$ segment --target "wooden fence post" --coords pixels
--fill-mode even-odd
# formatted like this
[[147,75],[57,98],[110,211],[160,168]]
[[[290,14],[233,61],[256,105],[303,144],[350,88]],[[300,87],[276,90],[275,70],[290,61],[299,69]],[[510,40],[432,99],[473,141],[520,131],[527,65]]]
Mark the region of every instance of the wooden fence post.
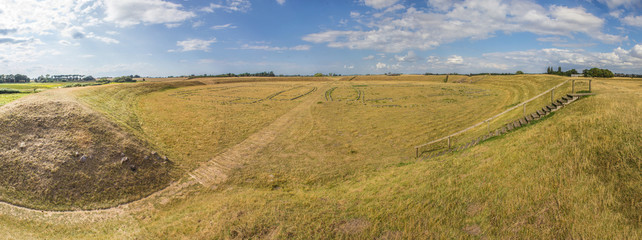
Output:
[[451,138],[449,135],[448,140],[448,149],[452,148],[451,147]]
[[574,88],[575,90],[575,80],[572,80],[572,93],[575,93]]
[[592,79],[590,79],[589,82],[589,92],[592,92],[592,87],[590,86],[592,86],[591,82],[592,84]]
[[419,154],[419,148],[416,147],[416,158],[418,158]]
[[487,128],[489,137],[491,133],[490,130],[490,125],[489,121],[485,121],[487,122]]

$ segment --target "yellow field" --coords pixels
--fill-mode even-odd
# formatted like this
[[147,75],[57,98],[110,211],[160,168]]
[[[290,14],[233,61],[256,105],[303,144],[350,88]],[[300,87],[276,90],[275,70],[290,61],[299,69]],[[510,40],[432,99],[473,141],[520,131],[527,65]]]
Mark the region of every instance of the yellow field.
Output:
[[[74,93],[80,100],[150,142],[174,161],[176,182],[186,185],[175,193],[149,197],[121,211],[103,213],[39,214],[0,205],[0,212],[12,212],[0,216],[0,232],[11,238],[151,238],[227,239],[234,238],[297,239],[337,238],[350,239],[504,238],[574,238],[639,239],[642,235],[642,164],[642,125],[638,124],[642,115],[642,81],[593,79],[594,96],[587,97],[563,108],[546,119],[484,142],[472,148],[425,161],[414,159],[414,146],[445,136],[495,115],[568,79],[549,75],[487,76],[451,76],[448,83],[443,82],[444,76],[406,76],[402,75],[296,79],[269,82],[266,78],[226,79],[204,79],[82,88]],[[221,156],[229,156],[216,170],[227,177],[221,183],[206,187],[193,180],[192,173]],[[519,108],[491,124],[493,128],[522,115],[524,109]],[[530,113],[550,101],[548,94],[526,106]],[[453,141],[462,142],[484,131],[482,127]],[[585,83],[577,82],[576,90],[585,90]]]

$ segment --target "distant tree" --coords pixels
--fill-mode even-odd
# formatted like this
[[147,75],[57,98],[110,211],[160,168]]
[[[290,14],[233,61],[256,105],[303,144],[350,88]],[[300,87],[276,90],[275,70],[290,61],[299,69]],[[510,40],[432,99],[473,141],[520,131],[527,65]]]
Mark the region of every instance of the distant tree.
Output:
[[520,74],[524,74],[524,72],[520,70],[518,70],[518,72],[517,70],[515,74],[520,75]]
[[587,77],[597,77],[610,78],[614,77],[614,75],[611,71],[607,69],[592,68],[588,70],[585,69],[583,72],[584,76]]
[[89,75],[90,76],[86,76],[82,78],[82,81],[94,81],[96,80],[93,76]]
[[323,77],[324,76],[323,73],[316,73],[315,72],[314,77]]
[[133,80],[132,76],[120,76],[122,77],[117,77],[112,80],[112,82],[135,82],[135,80]]

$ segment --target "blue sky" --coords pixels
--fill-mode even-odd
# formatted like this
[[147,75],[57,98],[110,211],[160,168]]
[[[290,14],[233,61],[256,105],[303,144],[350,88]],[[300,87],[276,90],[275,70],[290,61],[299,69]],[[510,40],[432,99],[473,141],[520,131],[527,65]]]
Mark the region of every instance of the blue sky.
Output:
[[572,0],[568,1],[498,0],[461,0],[457,1],[431,0],[416,1],[404,0],[222,0],[207,1],[183,0],[0,0],[0,74],[22,73],[34,77],[45,74],[84,74],[98,76],[130,75],[157,76],[273,71],[278,74],[313,74],[317,72],[349,74],[406,73],[440,73],[513,72],[520,70],[533,73],[544,72],[547,66],[560,66],[564,69],[600,67],[623,73],[642,73],[642,0]]

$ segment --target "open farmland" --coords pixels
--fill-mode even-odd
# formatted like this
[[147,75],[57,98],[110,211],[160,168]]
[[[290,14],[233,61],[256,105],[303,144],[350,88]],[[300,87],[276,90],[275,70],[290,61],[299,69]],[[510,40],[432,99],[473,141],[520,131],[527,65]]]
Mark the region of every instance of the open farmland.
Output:
[[[255,78],[203,79],[97,86],[34,95],[1,108],[3,116],[14,113],[16,106],[35,106],[37,97],[59,98],[79,106],[90,116],[96,114],[113,124],[104,130],[133,142],[137,158],[153,150],[167,156],[171,164],[140,170],[155,183],[147,189],[140,183],[133,187],[149,194],[144,197],[126,192],[118,192],[115,199],[89,192],[81,203],[107,209],[95,211],[39,212],[27,208],[74,210],[76,202],[61,204],[4,190],[7,186],[0,186],[3,201],[25,206],[0,205],[0,230],[7,238],[197,238],[263,238],[272,239],[347,238],[414,239],[437,238],[640,238],[642,183],[640,164],[641,148],[642,82],[631,80],[593,80],[595,96],[586,97],[533,124],[484,142],[472,148],[427,160],[415,158],[414,146],[448,135],[493,116],[567,80],[563,77],[544,75],[451,77],[435,76],[368,76],[325,78]],[[493,128],[519,116],[522,108],[497,120]],[[529,112],[548,104],[545,96],[527,107]],[[482,131],[477,129],[452,141],[464,142]],[[94,134],[96,122],[90,122],[86,130]],[[111,145],[119,146],[123,140],[111,139]],[[581,91],[587,86],[582,82],[575,86]],[[118,148],[109,150],[112,155],[118,155]]]

